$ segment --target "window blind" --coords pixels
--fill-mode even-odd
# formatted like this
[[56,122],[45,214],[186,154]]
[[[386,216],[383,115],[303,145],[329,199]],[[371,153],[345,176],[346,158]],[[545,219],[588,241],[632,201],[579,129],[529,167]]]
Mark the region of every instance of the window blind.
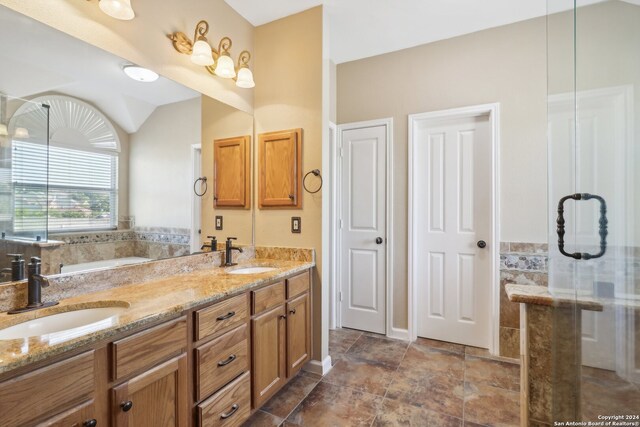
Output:
[[114,228],[117,224],[117,170],[118,158],[116,153],[92,152],[56,146],[49,146],[48,154],[46,145],[13,140],[12,161],[12,180],[14,188],[14,232],[19,233],[40,230],[46,227],[50,232]]

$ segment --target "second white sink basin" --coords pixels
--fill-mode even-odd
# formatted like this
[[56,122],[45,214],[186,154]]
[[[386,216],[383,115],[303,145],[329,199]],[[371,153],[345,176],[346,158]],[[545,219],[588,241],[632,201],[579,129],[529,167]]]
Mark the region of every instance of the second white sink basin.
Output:
[[237,274],[241,275],[250,274],[256,274],[268,272],[269,272],[277,269],[273,267],[259,266],[254,266],[252,267],[246,267],[240,268],[230,271],[229,270],[229,274]]
[[82,309],[60,313],[34,319],[0,330],[0,340],[22,339],[32,337],[46,337],[50,344],[57,342],[61,342],[113,326],[117,322],[118,318],[128,308],[120,306],[114,307],[103,307]]

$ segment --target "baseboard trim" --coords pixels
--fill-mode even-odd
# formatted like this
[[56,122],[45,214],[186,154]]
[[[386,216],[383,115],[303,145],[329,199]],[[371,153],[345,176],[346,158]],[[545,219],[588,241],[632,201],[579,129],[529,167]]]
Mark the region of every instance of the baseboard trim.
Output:
[[324,360],[320,361],[316,360],[312,360],[305,364],[302,369],[307,372],[322,376],[326,375],[330,371],[332,367],[332,363],[331,356],[327,356]]
[[403,329],[391,327],[387,334],[387,337],[406,341],[410,341],[408,329]]

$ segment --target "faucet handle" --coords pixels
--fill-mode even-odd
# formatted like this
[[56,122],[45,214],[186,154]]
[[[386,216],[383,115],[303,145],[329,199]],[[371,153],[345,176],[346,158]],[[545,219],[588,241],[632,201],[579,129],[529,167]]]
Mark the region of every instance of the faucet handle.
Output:
[[227,241],[233,240],[237,240],[237,237],[227,237]]
[[23,254],[6,254],[7,257],[14,258],[15,261],[21,260],[23,258]]
[[33,256],[35,257],[31,257],[30,260],[32,264],[40,264],[41,262],[41,258],[37,257]]
[[208,239],[214,239],[217,237],[215,236],[207,236]]

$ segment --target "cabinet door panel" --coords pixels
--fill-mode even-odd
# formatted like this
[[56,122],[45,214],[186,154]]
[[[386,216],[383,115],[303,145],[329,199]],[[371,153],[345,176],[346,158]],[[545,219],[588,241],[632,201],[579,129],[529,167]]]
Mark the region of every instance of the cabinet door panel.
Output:
[[215,207],[233,207],[250,208],[250,176],[249,172],[250,168],[250,135],[217,140],[214,141],[214,201]]
[[298,208],[302,207],[301,193],[302,129],[294,129],[292,130],[259,134],[260,149],[259,156],[259,202],[260,208]]
[[56,416],[51,418],[44,422],[38,424],[38,427],[85,427],[93,425],[94,420],[98,426],[97,418],[95,414],[94,401],[92,400],[75,407]]
[[281,305],[256,317],[252,321],[253,369],[253,408],[259,407],[269,399],[286,381],[286,323],[285,306]]
[[186,427],[188,423],[188,400],[186,362],[186,355],[183,355],[167,361],[114,388],[112,392],[112,410],[114,425],[118,427],[146,427],[165,426]]
[[310,324],[310,306],[309,293],[305,293],[287,303],[287,374],[289,378],[296,374],[310,358],[311,348],[311,344],[310,333],[311,329]]

